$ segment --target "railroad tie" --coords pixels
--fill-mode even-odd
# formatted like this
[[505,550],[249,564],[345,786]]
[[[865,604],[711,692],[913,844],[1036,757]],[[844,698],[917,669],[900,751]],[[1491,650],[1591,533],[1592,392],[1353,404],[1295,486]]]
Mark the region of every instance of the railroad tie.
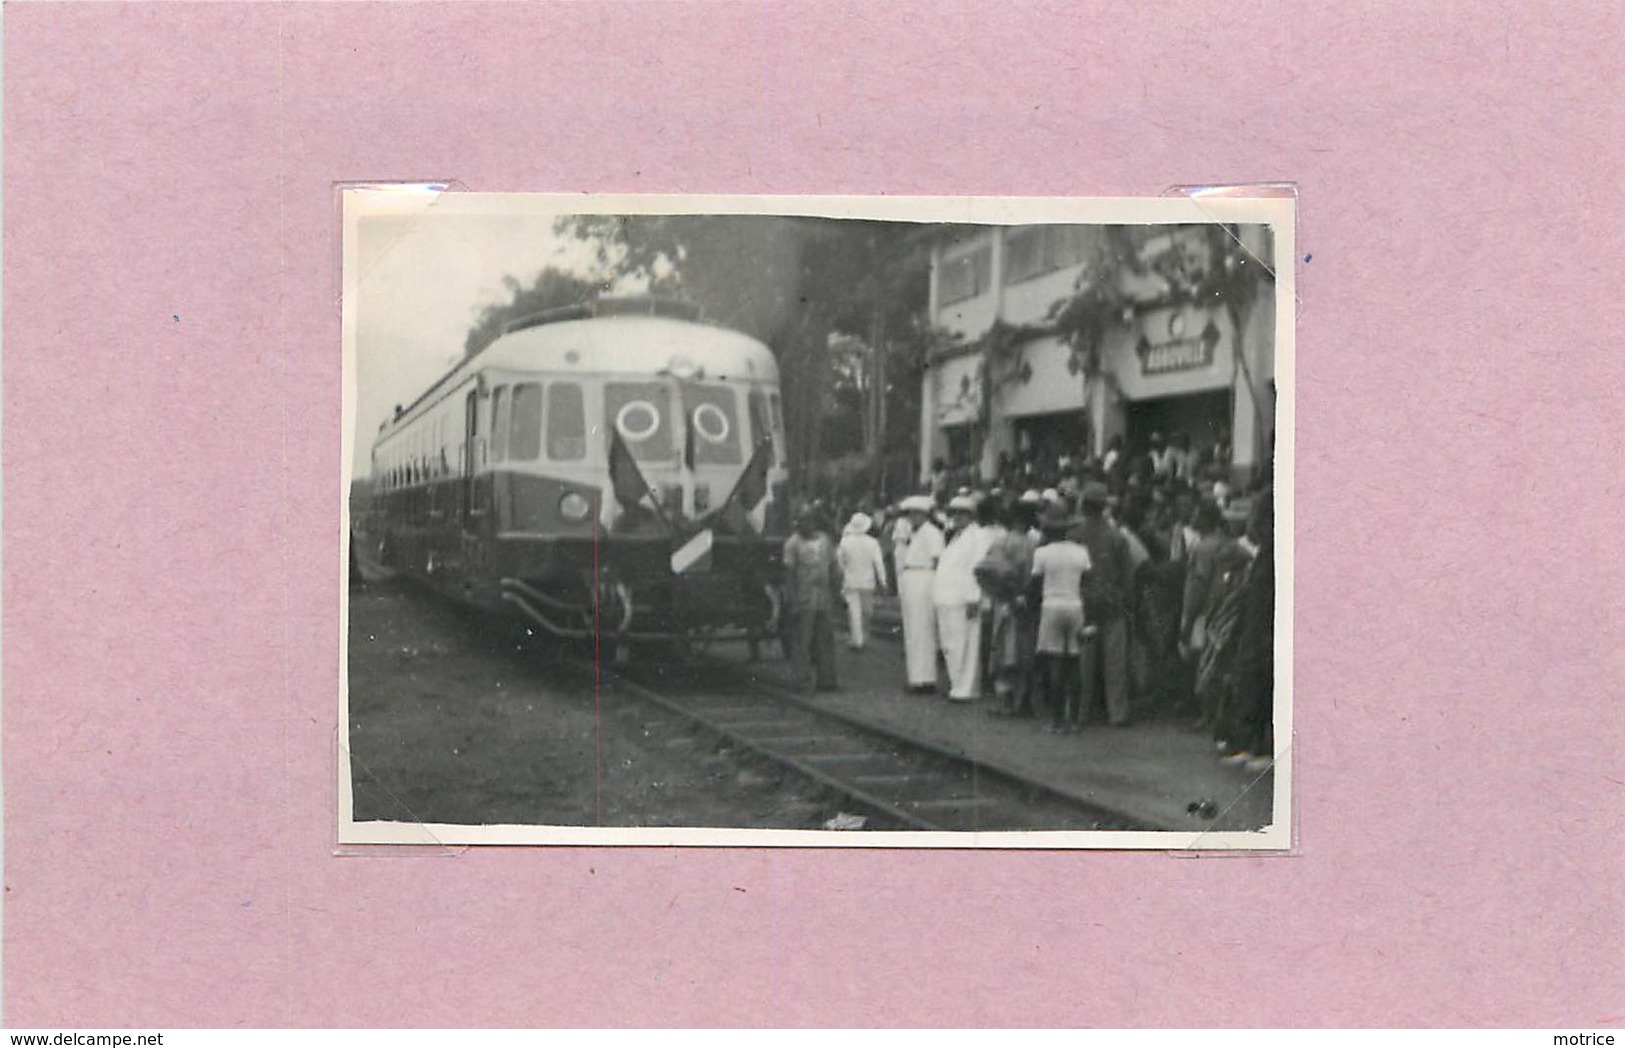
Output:
[[696,705],[691,708],[693,712],[710,717],[749,716],[759,716],[773,711],[764,709],[762,703],[741,706],[707,705]]
[[790,734],[756,735],[750,735],[752,741],[765,744],[802,744],[825,743],[831,741],[828,734]]
[[925,799],[906,802],[910,808],[948,808],[981,807],[996,805],[1000,803],[996,798],[980,795],[970,797],[960,798],[941,798]]
[[856,763],[869,761],[874,759],[875,755],[871,753],[824,753],[818,754],[797,755],[797,759],[811,763]]
[[853,776],[853,782],[868,785],[902,785],[920,781],[920,776],[908,773],[876,773],[874,774],[862,774]]
[[736,721],[718,718],[710,718],[712,724],[728,730],[752,733],[778,731],[778,732],[806,730],[805,722],[778,720],[740,720]]

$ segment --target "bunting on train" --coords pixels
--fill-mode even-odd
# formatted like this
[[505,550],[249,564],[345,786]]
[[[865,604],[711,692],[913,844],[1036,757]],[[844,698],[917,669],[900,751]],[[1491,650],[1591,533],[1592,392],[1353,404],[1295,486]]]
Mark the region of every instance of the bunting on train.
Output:
[[609,472],[614,493],[619,503],[626,509],[643,508],[645,498],[653,500],[656,513],[660,513],[659,502],[626,444],[617,427],[611,427],[611,440],[609,452]]
[[739,478],[723,503],[710,515],[710,519],[726,522],[735,532],[744,533],[749,530],[742,519],[768,495],[768,472],[773,463],[773,446],[770,438],[764,438],[758,442]]
[[768,494],[768,472],[773,462],[773,450],[771,438],[765,438],[758,441],[750,459],[726,501],[731,503],[737,500],[747,512],[753,510]]

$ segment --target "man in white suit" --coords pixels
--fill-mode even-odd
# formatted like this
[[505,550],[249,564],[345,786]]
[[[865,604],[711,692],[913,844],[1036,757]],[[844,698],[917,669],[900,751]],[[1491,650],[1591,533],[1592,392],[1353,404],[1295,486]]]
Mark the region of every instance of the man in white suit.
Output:
[[899,546],[895,554],[897,569],[906,658],[908,688],[912,691],[934,691],[936,684],[936,664],[938,645],[933,594],[937,563],[944,550],[944,540],[941,532],[929,517],[933,504],[928,496],[919,495],[904,499],[900,507],[908,516],[910,528],[906,544]]
[[980,642],[983,595],[974,571],[990,547],[990,535],[974,522],[977,503],[971,496],[958,496],[949,503],[951,536],[938,562],[933,591],[939,643],[947,665],[950,688],[949,699],[956,701],[973,701],[980,696]]
[[837,552],[843,580],[843,592],[847,607],[849,630],[849,646],[854,650],[864,650],[867,641],[869,623],[872,618],[875,591],[885,589],[887,574],[879,541],[869,533],[873,522],[867,514],[859,512],[853,514],[844,531]]

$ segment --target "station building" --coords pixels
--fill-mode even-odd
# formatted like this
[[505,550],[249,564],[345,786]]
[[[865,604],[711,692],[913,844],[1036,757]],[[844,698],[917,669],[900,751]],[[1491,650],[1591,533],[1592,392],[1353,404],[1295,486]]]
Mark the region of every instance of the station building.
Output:
[[[1146,226],[1111,234],[1102,226],[1043,225],[1020,227],[953,227],[936,236],[931,250],[929,320],[954,338],[930,356],[923,375],[920,445],[922,478],[937,458],[954,467],[976,464],[985,478],[993,475],[1001,452],[1017,458],[1054,452],[1098,454],[1119,434],[1131,452],[1144,448],[1151,434],[1186,434],[1194,446],[1230,443],[1232,479],[1245,482],[1268,456],[1274,423],[1274,281],[1258,281],[1246,306],[1240,339],[1228,303],[1192,291],[1193,284],[1163,274],[1200,270],[1227,251],[1273,268],[1268,227]],[[1073,297],[1084,269],[1110,273],[1120,307],[1111,317],[1092,367],[1084,366],[1050,318],[1055,304]],[[1101,258],[1120,257],[1125,248],[1136,256],[1135,265],[1101,265]]]

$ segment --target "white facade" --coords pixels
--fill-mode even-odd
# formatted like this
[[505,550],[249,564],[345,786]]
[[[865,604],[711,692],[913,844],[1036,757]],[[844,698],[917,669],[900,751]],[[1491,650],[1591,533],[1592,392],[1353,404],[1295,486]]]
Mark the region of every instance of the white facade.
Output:
[[[1230,313],[1222,302],[1207,306],[1170,297],[1167,283],[1154,276],[1123,276],[1118,287],[1135,305],[1107,331],[1099,375],[1087,380],[1059,337],[1040,334],[1021,343],[1004,380],[995,377],[986,431],[982,433],[983,349],[975,343],[998,321],[1015,327],[1044,328],[1056,303],[1073,295],[1080,275],[1106,245],[1102,227],[993,227],[947,236],[932,249],[930,320],[967,343],[930,361],[923,378],[920,469],[923,477],[937,458],[973,457],[986,477],[992,474],[1000,452],[1023,455],[1020,436],[1038,425],[1080,434],[1079,442],[1097,453],[1113,435],[1123,435],[1132,448],[1153,428],[1167,435],[1183,430],[1199,442],[1227,429],[1233,447],[1232,471],[1245,476],[1267,455],[1273,412],[1275,310],[1272,283],[1262,282],[1239,346]],[[1147,250],[1176,250],[1207,235],[1197,227],[1172,227],[1169,236],[1153,238]],[[1268,231],[1262,227],[1242,227],[1242,247],[1262,260],[1269,259]]]

